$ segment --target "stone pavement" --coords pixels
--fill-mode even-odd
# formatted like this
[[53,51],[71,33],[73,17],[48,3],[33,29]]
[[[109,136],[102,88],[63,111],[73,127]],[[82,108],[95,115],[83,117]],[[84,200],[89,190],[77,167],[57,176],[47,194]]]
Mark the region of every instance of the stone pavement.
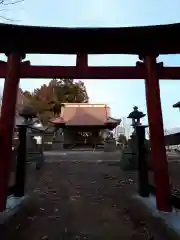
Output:
[[114,152],[95,151],[48,151],[50,152],[46,151],[48,152],[44,152],[45,161],[47,162],[74,161],[86,162],[89,161],[113,161],[120,161],[121,156],[121,152],[120,151]]

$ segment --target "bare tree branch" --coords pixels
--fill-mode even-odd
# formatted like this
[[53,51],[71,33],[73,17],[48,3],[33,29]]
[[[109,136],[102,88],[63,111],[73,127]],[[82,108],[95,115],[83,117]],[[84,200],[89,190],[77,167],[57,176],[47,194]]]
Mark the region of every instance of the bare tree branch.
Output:
[[2,16],[0,16],[0,19],[2,19],[6,21],[16,22],[15,21],[17,22],[17,20],[13,20],[13,19]]
[[[6,12],[9,11],[10,11],[9,6],[15,5],[23,2],[25,0],[0,0],[0,11],[2,13],[6,11]],[[9,22],[16,22],[20,20],[15,20],[6,16],[6,14],[4,17],[4,14],[1,14],[0,17],[0,19],[4,20],[5,22],[9,21],[7,22],[11,21]],[[1,7],[2,5],[3,7],[2,9]]]
[[12,5],[23,2],[25,0],[22,0],[12,1],[0,0],[0,4],[5,5],[3,6]]

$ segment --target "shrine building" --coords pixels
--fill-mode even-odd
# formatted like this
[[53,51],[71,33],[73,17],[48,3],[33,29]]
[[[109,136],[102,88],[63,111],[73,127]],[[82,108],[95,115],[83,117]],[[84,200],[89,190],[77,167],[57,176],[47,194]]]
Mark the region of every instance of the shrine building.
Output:
[[79,147],[87,146],[95,148],[94,147],[102,143],[102,138],[100,132],[107,129],[112,130],[118,125],[120,124],[121,120],[110,117],[110,108],[105,104],[101,104],[79,103],[64,103],[64,107],[63,105],[60,116],[56,118],[51,121],[59,130],[60,128],[61,135],[63,139],[63,148],[70,148],[74,146]]

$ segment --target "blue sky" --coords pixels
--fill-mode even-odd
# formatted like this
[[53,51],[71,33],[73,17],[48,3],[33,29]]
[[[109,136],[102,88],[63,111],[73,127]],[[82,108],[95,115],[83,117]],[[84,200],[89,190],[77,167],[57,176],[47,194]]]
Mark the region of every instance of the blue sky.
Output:
[[[150,0],[87,0],[24,0],[24,2],[13,6],[7,6],[5,10],[1,11],[1,15],[16,20],[14,23],[31,25],[50,26],[85,27],[83,26],[95,27],[99,26],[106,27],[134,26],[139,25],[168,24],[169,23],[180,22],[180,17],[179,13],[180,5],[180,0],[173,0],[169,1],[161,0],[156,1]],[[84,80],[91,102],[96,103],[107,103],[111,108],[112,116],[117,117],[127,116],[132,109],[134,105],[138,105],[140,110],[146,112],[144,85],[144,81],[126,80]],[[173,104],[180,100],[180,81],[160,81],[164,126],[168,129],[180,126],[180,112],[172,107]],[[120,55],[100,55],[98,56],[89,56],[89,65],[105,65],[118,66],[122,65],[126,66],[135,64],[138,58],[134,56]],[[46,65],[75,65],[75,56],[29,55],[25,58],[31,60],[31,64]],[[22,80],[20,85],[24,89],[31,90],[38,87],[49,80],[29,79]],[[164,62],[164,66],[180,66],[180,56],[176,55],[170,56],[160,56],[159,60]],[[3,79],[0,84],[3,87]],[[1,59],[5,59],[2,55]],[[4,20],[0,19],[3,23]]]

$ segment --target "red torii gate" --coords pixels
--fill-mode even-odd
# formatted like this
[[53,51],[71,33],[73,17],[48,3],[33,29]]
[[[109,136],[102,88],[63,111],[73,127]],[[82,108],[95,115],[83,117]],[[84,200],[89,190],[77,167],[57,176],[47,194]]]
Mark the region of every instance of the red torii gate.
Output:
[[[159,85],[159,79],[180,79],[180,68],[176,67],[164,67],[156,62],[158,54],[180,53],[180,47],[179,40],[180,24],[165,25],[148,27],[108,28],[58,28],[36,27],[23,26],[0,24],[1,37],[0,40],[0,53],[7,53],[8,59],[7,63],[3,62],[0,63],[0,78],[5,78],[0,124],[0,191],[0,211],[4,210],[6,206],[8,183],[11,159],[12,137],[14,125],[15,107],[18,87],[20,78],[40,78],[65,77],[79,79],[145,79],[146,99],[150,133],[150,138],[155,181],[156,187],[156,198],[157,208],[162,211],[172,211],[171,200],[171,194],[169,182],[168,166],[165,147],[163,125]],[[136,67],[88,67],[88,54],[134,54],[139,55],[142,62],[138,62]],[[77,54],[76,67],[40,66],[31,66],[29,61],[22,62],[25,53],[64,54]],[[129,44],[130,39],[134,40]],[[45,38],[51,36],[48,40]]]

